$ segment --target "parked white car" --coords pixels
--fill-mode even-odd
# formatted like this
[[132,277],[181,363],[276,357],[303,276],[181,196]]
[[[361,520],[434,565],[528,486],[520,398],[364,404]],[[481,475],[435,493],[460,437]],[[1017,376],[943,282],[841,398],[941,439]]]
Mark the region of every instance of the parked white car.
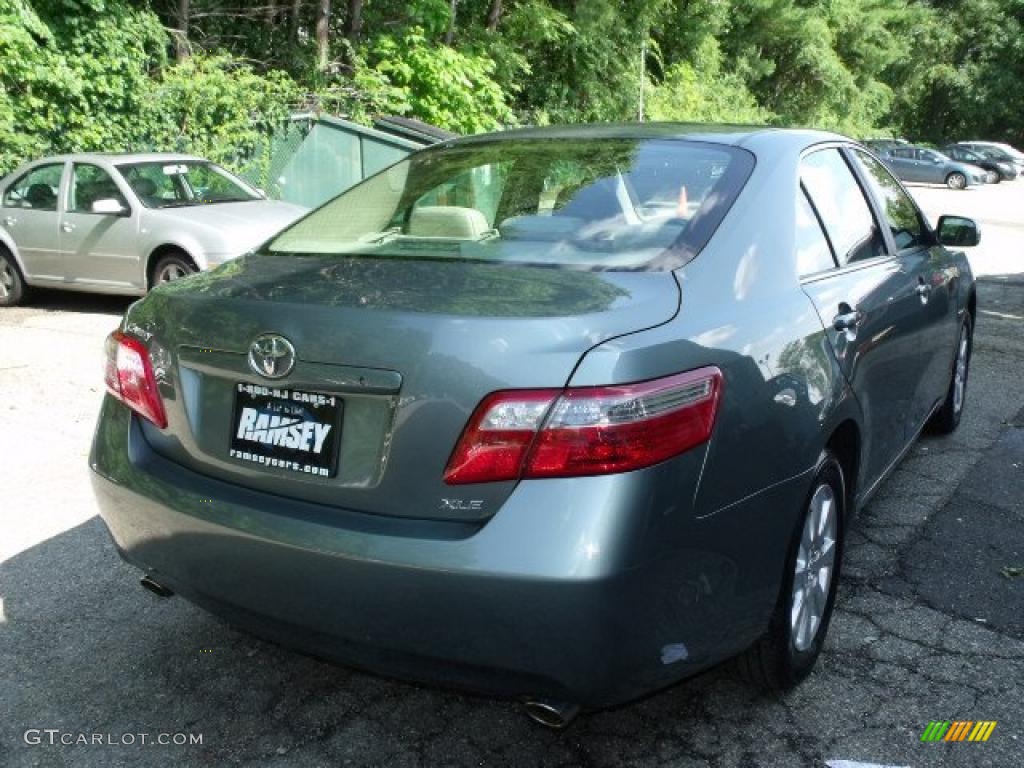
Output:
[[152,154],[78,154],[44,158],[24,165],[0,181],[0,306],[16,305],[33,286],[125,295],[144,295],[152,286],[218,265],[249,251],[304,214],[306,209],[290,203],[268,200],[262,193],[210,161],[188,155]]

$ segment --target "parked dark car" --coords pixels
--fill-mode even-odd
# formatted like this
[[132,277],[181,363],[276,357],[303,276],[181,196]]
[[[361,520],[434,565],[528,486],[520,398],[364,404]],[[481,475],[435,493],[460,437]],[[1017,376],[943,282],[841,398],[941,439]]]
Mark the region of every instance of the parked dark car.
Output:
[[994,159],[1013,163],[1016,167],[1019,174],[1024,173],[1024,154],[1011,145],[1003,143],[984,141],[957,142],[958,146],[964,146]]
[[964,189],[973,185],[982,185],[986,183],[986,171],[978,166],[956,161],[935,150],[922,147],[907,146],[889,150],[880,156],[883,161],[902,181],[922,183],[944,184],[953,189]]
[[972,150],[960,145],[950,145],[941,149],[942,153],[956,161],[967,163],[987,170],[994,176],[993,183],[998,183],[1003,180],[1012,180],[1017,178],[1018,174],[1015,164],[1008,160],[1000,160],[993,156],[988,156],[983,153]]
[[107,386],[90,458],[98,506],[120,552],[145,572],[145,585],[162,596],[177,592],[244,628],[300,649],[390,675],[517,698],[543,724],[563,727],[579,709],[611,706],[687,677],[736,654],[747,677],[770,690],[794,686],[810,672],[825,639],[850,522],[928,424],[944,433],[957,428],[964,405],[976,305],[974,277],[960,247],[979,242],[971,220],[944,216],[933,231],[901,184],[859,144],[827,132],[650,125],[533,129],[461,139],[423,150],[342,194],[248,255],[210,272],[159,287],[133,306],[108,342]]

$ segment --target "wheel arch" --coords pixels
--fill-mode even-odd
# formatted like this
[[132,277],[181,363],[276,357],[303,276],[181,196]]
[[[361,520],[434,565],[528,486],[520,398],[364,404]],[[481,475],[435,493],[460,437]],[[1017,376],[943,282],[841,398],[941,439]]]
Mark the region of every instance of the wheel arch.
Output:
[[844,516],[848,518],[855,512],[855,502],[857,495],[858,482],[862,459],[862,438],[860,428],[854,419],[846,418],[834,427],[826,443],[826,449],[830,451],[835,455],[843,470],[844,492]]
[[966,303],[966,309],[971,318],[972,327],[976,327],[977,321],[977,292],[976,288],[973,284],[969,290]]
[[11,256],[14,266],[18,271],[22,280],[25,281],[26,277],[26,272],[17,248],[13,240],[6,231],[0,228],[0,248]]

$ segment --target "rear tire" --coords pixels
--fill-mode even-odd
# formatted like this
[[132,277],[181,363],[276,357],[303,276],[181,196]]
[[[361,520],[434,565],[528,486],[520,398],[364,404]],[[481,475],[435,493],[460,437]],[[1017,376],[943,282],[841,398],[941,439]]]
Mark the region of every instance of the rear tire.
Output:
[[931,430],[939,434],[950,434],[958,428],[965,403],[970,361],[973,345],[973,326],[971,315],[967,313],[962,324],[949,387],[945,400],[939,410],[934,414],[930,423]]
[[171,251],[160,257],[153,267],[150,280],[151,289],[163,283],[169,282],[186,277],[198,271],[191,259],[182,251]]
[[965,189],[967,186],[967,179],[964,174],[957,172],[952,172],[946,178],[946,184],[950,189],[959,190]]
[[0,307],[7,307],[16,306],[24,300],[28,293],[28,287],[25,282],[18,266],[12,255],[4,248],[0,246]]
[[840,569],[844,528],[845,486],[842,468],[834,454],[826,450],[821,457],[787,554],[785,572],[777,604],[766,633],[736,660],[737,670],[742,677],[759,688],[770,691],[783,691],[796,686],[811,672],[820,654],[833,611]]

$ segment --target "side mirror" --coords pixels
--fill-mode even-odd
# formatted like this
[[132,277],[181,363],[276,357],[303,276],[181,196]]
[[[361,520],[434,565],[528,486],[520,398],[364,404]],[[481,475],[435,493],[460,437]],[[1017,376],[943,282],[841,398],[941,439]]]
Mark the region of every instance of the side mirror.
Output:
[[974,220],[968,218],[956,216],[943,216],[939,218],[936,230],[939,242],[943,245],[959,247],[973,247],[979,244],[981,236],[980,229]]
[[114,198],[106,198],[94,201],[91,207],[92,213],[108,215],[123,216],[128,216],[131,212],[120,201]]

